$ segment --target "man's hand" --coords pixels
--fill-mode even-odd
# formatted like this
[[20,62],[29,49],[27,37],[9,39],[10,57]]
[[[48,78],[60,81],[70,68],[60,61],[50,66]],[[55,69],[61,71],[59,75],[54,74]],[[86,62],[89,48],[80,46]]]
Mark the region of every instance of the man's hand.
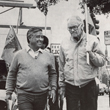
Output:
[[11,100],[12,99],[12,95],[10,94],[6,94],[6,100]]
[[60,99],[61,100],[63,100],[65,96],[65,87],[61,87],[59,91]]
[[50,93],[50,99],[51,97],[53,104],[55,102],[56,98],[56,91],[55,90],[51,90]]

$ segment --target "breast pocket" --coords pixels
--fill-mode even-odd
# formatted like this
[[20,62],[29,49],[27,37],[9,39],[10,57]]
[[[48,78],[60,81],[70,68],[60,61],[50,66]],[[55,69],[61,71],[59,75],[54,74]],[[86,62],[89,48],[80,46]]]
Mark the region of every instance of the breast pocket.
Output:
[[70,70],[73,69],[74,63],[74,62],[73,58],[69,59],[69,57],[66,61],[66,65],[64,66],[68,69],[66,70]]
[[79,59],[84,59],[85,61],[86,57],[86,49],[84,48],[79,48],[78,51],[78,55]]

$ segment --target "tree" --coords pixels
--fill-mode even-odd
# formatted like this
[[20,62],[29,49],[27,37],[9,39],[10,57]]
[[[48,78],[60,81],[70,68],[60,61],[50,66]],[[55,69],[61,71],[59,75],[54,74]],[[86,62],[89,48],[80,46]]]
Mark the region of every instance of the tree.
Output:
[[54,5],[58,3],[60,1],[58,0],[35,0],[37,5],[37,6],[41,12],[43,12],[46,17],[48,10],[48,6]]
[[83,5],[85,2],[90,9],[90,11],[96,14],[109,14],[110,12],[110,0],[81,0],[83,1],[78,4],[82,6],[80,7],[84,9]]

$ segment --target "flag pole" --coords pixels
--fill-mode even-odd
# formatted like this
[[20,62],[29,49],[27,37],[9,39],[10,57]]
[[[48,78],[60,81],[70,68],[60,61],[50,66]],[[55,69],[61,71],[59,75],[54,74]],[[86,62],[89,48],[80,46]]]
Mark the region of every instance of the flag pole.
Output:
[[46,32],[47,24],[47,15],[45,15],[45,34],[46,36]]
[[19,8],[19,13],[17,23],[16,30],[16,34],[18,34],[18,26],[20,26],[22,22],[22,8]]
[[17,22],[16,31],[16,35],[18,32],[18,28],[20,16],[20,7],[19,9],[19,13]]
[[[88,32],[89,34],[88,30],[89,28],[88,21],[88,14],[87,16],[88,10],[86,2],[85,4],[85,10],[86,22],[86,34],[87,46],[89,45],[88,42]],[[87,51],[87,63],[90,64],[89,59],[89,53]]]

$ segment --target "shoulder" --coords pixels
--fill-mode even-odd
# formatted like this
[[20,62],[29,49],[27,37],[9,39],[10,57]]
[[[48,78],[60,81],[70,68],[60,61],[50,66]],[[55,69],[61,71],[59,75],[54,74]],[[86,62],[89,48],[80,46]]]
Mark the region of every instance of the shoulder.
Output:
[[73,43],[70,39],[70,37],[67,37],[63,39],[60,44],[60,47],[63,48],[69,47],[69,44],[70,46],[72,42]]
[[17,50],[16,54],[20,54],[25,52],[25,49],[22,49],[18,51]]
[[96,36],[89,34],[89,35],[88,39],[91,40],[99,42],[99,38]]
[[26,52],[25,49],[22,49],[20,50],[16,52],[15,53],[16,58],[18,56],[20,56]]
[[55,57],[53,53],[50,53],[44,50],[43,53],[43,57],[44,57],[50,60],[50,61],[55,59]]
[[43,54],[50,57],[54,57],[54,55],[53,54],[48,52],[45,50],[43,50]]
[[93,35],[89,35],[88,38],[88,42],[92,43],[91,42],[94,44],[99,45],[100,43],[100,41],[98,37]]
[[66,37],[61,41],[61,45],[63,45],[69,42],[70,42],[70,37]]

